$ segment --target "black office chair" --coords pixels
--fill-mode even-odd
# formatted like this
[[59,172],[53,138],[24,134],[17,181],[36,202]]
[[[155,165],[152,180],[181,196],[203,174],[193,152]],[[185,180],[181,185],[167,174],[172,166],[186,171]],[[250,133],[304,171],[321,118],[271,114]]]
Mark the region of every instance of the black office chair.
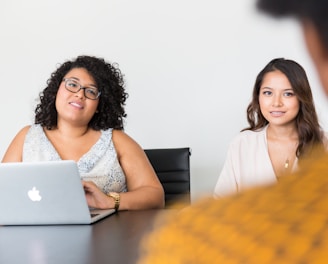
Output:
[[190,204],[190,157],[191,153],[190,148],[169,148],[167,149],[146,149],[144,150],[158,177],[163,186],[165,194],[165,208],[180,208],[186,206]]

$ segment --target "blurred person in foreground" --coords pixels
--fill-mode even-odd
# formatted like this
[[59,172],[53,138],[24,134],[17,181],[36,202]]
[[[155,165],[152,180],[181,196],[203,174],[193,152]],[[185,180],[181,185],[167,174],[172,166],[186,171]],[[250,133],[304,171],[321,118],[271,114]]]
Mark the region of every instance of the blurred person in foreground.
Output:
[[[279,183],[265,187],[260,187],[217,200],[209,198],[205,198],[177,214],[162,227],[158,227],[144,241],[139,263],[226,263],[326,263],[328,258],[328,154],[318,153],[312,160],[308,160],[296,174],[283,177]],[[260,10],[277,17],[291,16],[296,18],[302,27],[306,44],[315,65],[326,94],[328,95],[328,2],[321,0],[257,0],[257,6]]]

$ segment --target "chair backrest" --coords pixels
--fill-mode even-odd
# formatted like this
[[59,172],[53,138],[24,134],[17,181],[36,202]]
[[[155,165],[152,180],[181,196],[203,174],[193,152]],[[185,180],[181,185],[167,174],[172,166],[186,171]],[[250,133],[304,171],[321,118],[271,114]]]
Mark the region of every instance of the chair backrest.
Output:
[[158,177],[163,186],[165,194],[165,208],[175,207],[179,207],[191,204],[190,203],[190,157],[191,153],[190,148],[168,148],[166,149],[146,149],[144,150]]

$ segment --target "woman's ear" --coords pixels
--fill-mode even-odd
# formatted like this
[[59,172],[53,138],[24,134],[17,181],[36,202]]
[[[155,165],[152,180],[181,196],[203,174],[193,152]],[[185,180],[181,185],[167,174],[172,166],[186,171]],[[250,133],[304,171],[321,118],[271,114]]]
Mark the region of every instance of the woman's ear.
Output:
[[316,68],[323,87],[327,96],[328,96],[328,48],[325,44],[317,29],[312,22],[308,21],[303,21],[302,25],[305,41],[307,48]]

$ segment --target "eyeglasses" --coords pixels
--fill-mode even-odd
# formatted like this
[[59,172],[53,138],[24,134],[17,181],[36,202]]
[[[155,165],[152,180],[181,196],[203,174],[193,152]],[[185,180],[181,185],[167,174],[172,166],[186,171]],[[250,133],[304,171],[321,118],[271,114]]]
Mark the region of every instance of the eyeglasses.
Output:
[[65,81],[65,88],[69,91],[73,93],[77,93],[78,92],[82,89],[84,90],[84,96],[89,99],[94,100],[95,100],[100,96],[101,92],[95,87],[84,87],[75,80],[73,79],[68,78],[64,78],[63,81],[64,83]]

